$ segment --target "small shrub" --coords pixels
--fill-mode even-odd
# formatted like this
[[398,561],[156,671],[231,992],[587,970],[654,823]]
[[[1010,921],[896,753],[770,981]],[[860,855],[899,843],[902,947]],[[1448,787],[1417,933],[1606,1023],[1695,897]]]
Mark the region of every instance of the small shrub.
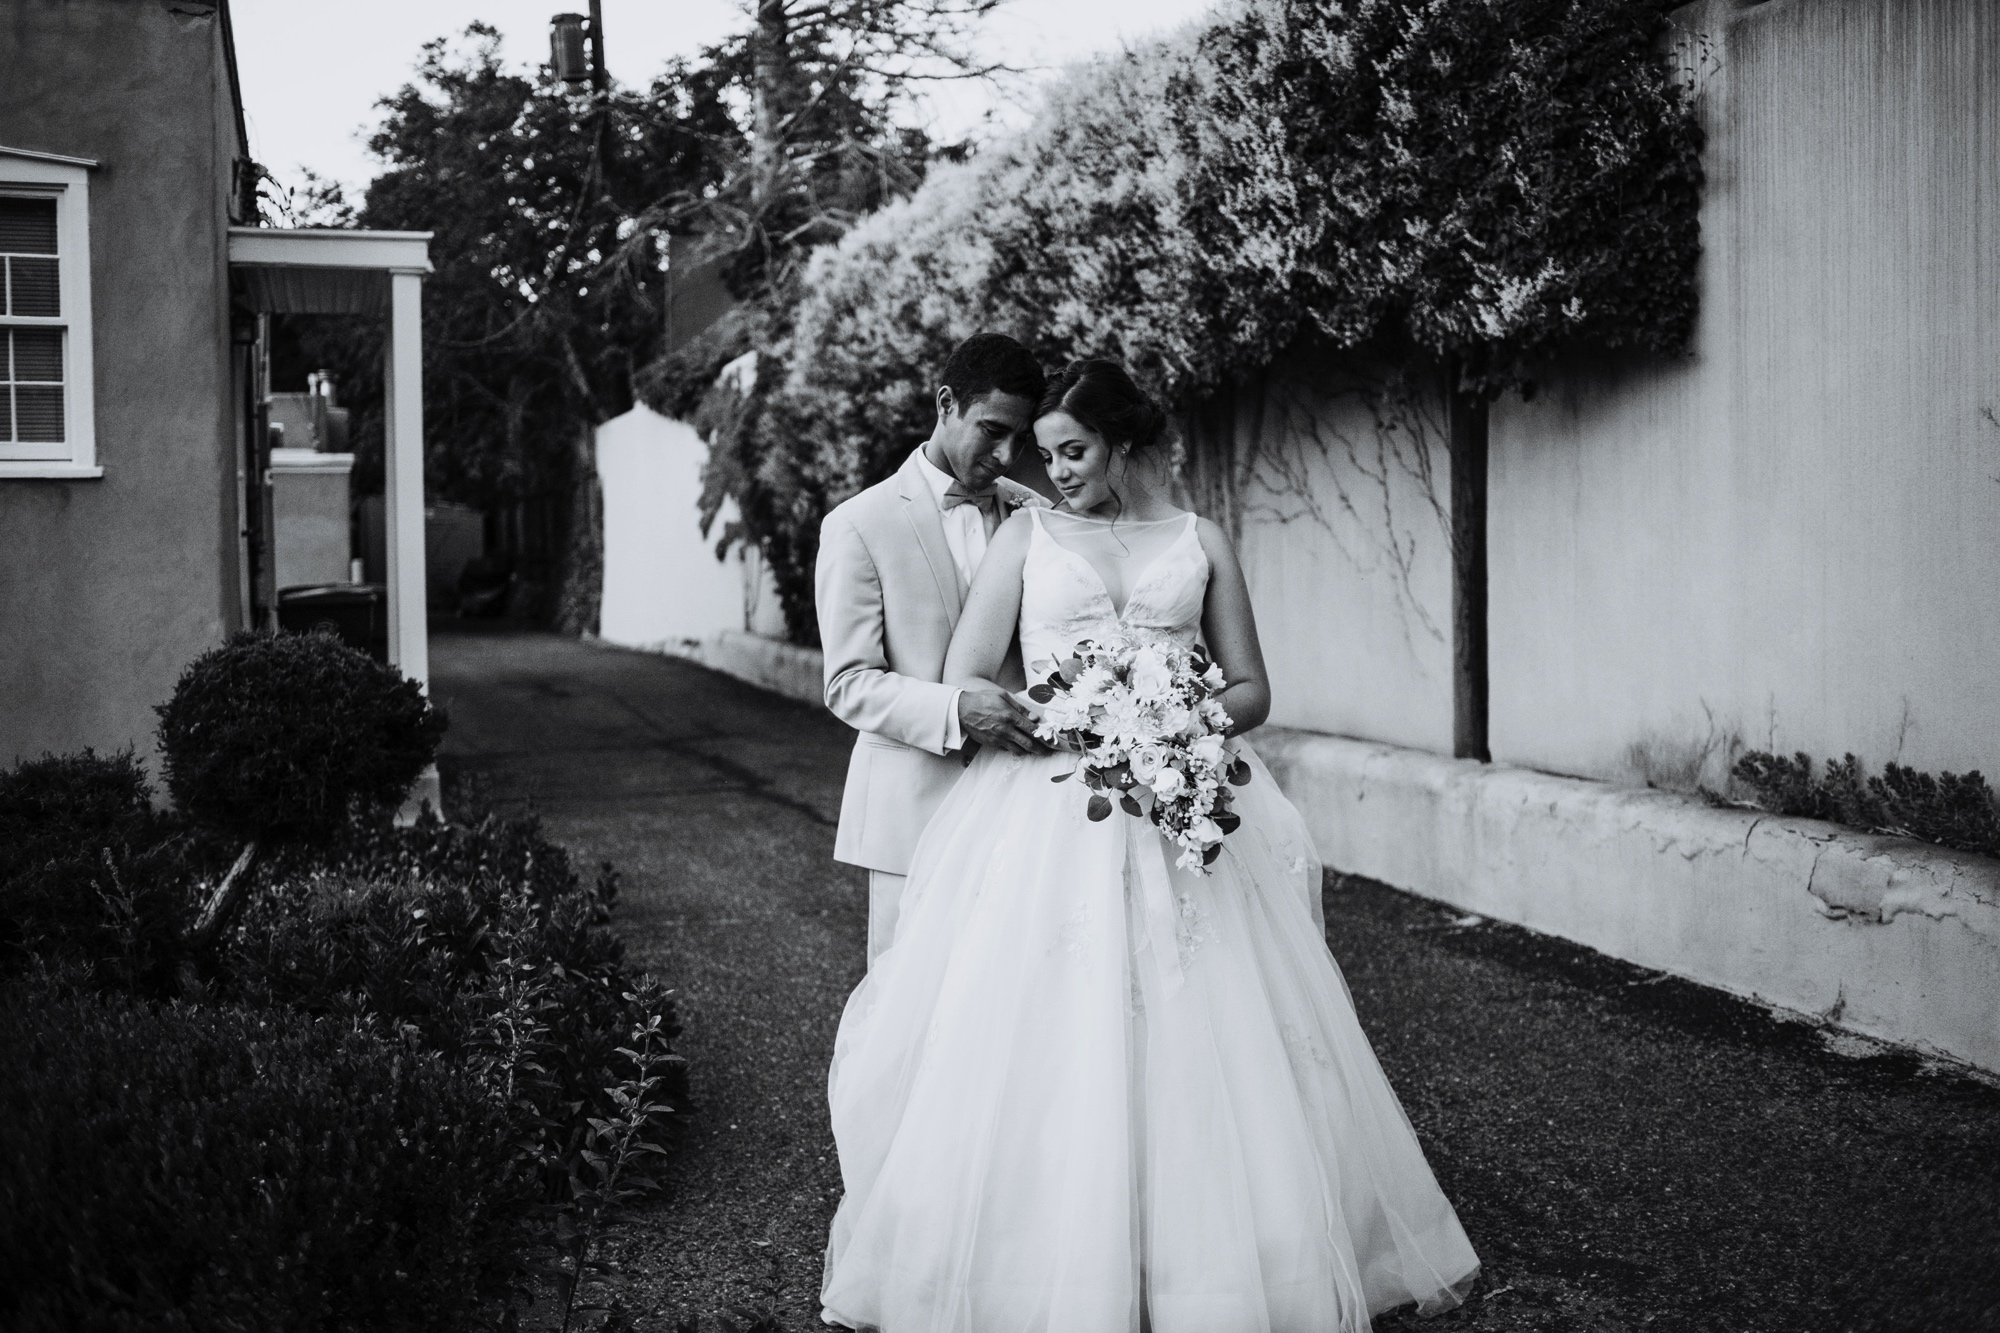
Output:
[[516,887],[543,906],[581,894],[592,903],[592,921],[607,922],[617,895],[618,877],[609,862],[600,863],[596,876],[586,885],[566,848],[547,839],[534,816],[487,816],[472,824],[451,824],[430,816],[402,829],[379,824],[357,826],[329,853],[315,853],[315,862],[352,876],[368,878],[437,878],[470,885]]
[[214,849],[154,810],[147,778],[129,751],[102,757],[87,749],[79,754],[43,756],[0,774],[0,972],[16,970],[31,956],[64,957],[90,968],[101,985],[165,994],[184,953],[179,940],[193,905],[192,878]]
[[1883,775],[1869,780],[1869,791],[1876,799],[1885,826],[1905,835],[1962,850],[2000,856],[2000,812],[1993,793],[1980,772],[1934,776],[1892,763],[1885,766]]
[[1922,840],[1968,852],[2000,857],[2000,805],[1981,773],[1931,775],[1891,762],[1880,777],[1869,777],[1854,754],[1827,762],[1823,776],[1814,777],[1812,759],[1801,751],[1789,759],[1753,751],[1736,762],[1732,775],[1752,790],[1757,806],[1777,814],[1823,819],[1870,831]]
[[[410,828],[362,828],[332,854],[294,848],[263,868],[263,883],[224,944],[217,985],[227,998],[345,1019],[367,1016],[408,1031],[427,1048],[477,1072],[518,1122],[516,1138],[558,1195],[592,1118],[614,1113],[607,1090],[623,1078],[631,1061],[619,1052],[635,1028],[654,1022],[663,1041],[682,1030],[671,995],[640,986],[626,968],[622,940],[605,924],[616,881],[607,866],[589,887],[575,874],[566,850],[543,839],[534,820],[489,818],[471,829],[425,820]],[[675,1064],[660,1093],[677,1107],[688,1100],[685,1069]]]
[[511,1162],[503,1118],[480,1089],[438,1057],[345,1023],[226,1007],[153,1006],[117,997],[56,997],[16,983],[0,1002],[0,1237],[12,1276],[0,1288],[0,1326],[23,1330],[329,1329],[473,1329],[499,1326],[499,1304],[516,1287],[534,1195]]
[[169,791],[179,808],[194,819],[248,838],[276,832],[319,837],[345,825],[354,814],[396,806],[433,757],[448,720],[415,683],[327,634],[257,634],[245,632],[190,663],[168,702],[157,709]]

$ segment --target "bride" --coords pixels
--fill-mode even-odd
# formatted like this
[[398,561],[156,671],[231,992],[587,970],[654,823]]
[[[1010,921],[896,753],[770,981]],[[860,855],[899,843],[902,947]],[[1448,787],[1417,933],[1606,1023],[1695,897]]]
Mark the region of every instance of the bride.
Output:
[[1318,922],[1320,869],[1299,816],[1240,737],[1267,717],[1269,692],[1246,586],[1233,550],[1217,526],[1170,503],[1162,414],[1115,362],[1086,359],[1051,381],[1033,427],[1063,507],[1018,512],[994,535],[948,650],[946,683],[986,687],[1017,631],[1025,663],[1066,658],[1076,641],[1123,627],[1205,643],[1225,674],[1234,748],[1255,774],[1235,799],[1242,821],[1206,877],[1166,867],[1161,835],[1140,818],[1087,819],[1073,754],[979,753],[926,828],[914,855],[894,939],[845,1006],[828,1083],[845,1193],[832,1226],[821,1296],[826,1323],[887,1333],[1315,1333],[1369,1329],[1371,1315],[1412,1300],[1427,1312],[1459,1303],[1479,1264],[1366,1040]]

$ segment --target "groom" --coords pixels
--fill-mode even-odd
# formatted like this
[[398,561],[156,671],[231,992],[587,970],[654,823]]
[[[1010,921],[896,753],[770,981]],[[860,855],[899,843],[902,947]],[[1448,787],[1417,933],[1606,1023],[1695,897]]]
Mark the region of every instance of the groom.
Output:
[[[929,440],[889,478],[840,504],[824,518],[815,577],[828,709],[861,734],[851,757],[836,838],[835,859],[869,869],[868,957],[870,964],[892,941],[902,886],[918,836],[961,772],[974,743],[1018,753],[1042,753],[1027,712],[1003,690],[958,690],[940,683],[947,646],[988,541],[1012,508],[1048,502],[1036,492],[1002,476],[1030,444],[1033,413],[1045,385],[1041,367],[1022,345],[1005,335],[982,332],[951,353],[935,395],[937,422]],[[1001,683],[1019,689],[1025,684],[1016,648],[1003,669]]]

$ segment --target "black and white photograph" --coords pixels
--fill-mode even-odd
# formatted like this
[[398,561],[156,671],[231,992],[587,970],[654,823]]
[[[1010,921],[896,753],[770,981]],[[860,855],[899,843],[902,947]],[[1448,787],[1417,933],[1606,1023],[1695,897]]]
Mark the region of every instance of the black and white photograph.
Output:
[[0,1333],[2000,1333],[2000,30],[2000,0],[151,0],[0,0]]

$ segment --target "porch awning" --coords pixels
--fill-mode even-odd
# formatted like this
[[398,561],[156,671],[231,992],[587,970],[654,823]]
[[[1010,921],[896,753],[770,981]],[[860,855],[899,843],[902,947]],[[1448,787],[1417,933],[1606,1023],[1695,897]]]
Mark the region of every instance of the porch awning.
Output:
[[233,295],[255,313],[390,315],[392,275],[402,273],[425,277],[432,271],[427,252],[432,233],[347,230],[288,230],[232,226],[227,242]]
[[346,230],[294,230],[232,226],[227,239],[232,295],[260,314],[358,314],[382,316],[386,324],[384,376],[385,491],[390,660],[409,678],[428,682],[428,646],[425,613],[421,295],[422,279],[433,270],[427,255],[431,233]]

